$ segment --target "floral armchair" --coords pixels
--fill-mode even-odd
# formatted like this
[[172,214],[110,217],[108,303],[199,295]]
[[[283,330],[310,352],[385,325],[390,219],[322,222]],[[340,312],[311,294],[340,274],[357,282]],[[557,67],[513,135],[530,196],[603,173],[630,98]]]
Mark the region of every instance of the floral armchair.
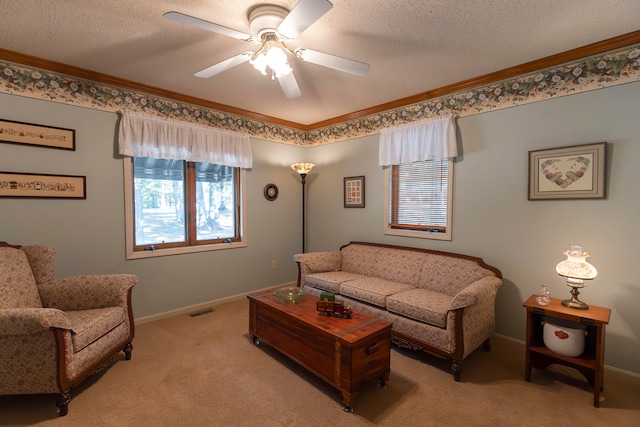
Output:
[[131,303],[131,289],[137,282],[136,276],[128,274],[88,275],[55,279],[54,263],[55,249],[47,246],[37,245],[19,247],[0,242],[0,395],[37,394],[55,394],[60,417],[67,414],[71,388],[76,386],[89,376],[103,369],[118,352],[124,351],[126,360],[130,360],[134,333],[134,324]]

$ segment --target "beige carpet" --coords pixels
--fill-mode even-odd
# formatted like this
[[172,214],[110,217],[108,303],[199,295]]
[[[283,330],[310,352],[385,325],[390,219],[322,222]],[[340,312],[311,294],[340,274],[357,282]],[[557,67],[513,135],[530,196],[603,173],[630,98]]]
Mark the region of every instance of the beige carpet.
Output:
[[492,340],[493,352],[478,350],[463,363],[462,383],[455,383],[449,372],[449,364],[424,354],[393,348],[391,355],[391,377],[385,390],[373,383],[366,385],[357,397],[352,414],[341,411],[341,394],[265,345],[255,346],[248,339],[248,301],[244,299],[213,307],[215,312],[195,317],[181,315],[137,326],[132,360],[126,362],[121,355],[107,370],[73,390],[68,416],[57,419],[57,410],[50,396],[0,396],[0,426],[243,426],[369,426],[636,426],[640,425],[640,382],[614,372],[606,371],[600,409],[592,407],[593,391],[580,374],[568,368],[560,367],[534,371],[530,383],[524,381],[524,348],[522,344],[497,337]]

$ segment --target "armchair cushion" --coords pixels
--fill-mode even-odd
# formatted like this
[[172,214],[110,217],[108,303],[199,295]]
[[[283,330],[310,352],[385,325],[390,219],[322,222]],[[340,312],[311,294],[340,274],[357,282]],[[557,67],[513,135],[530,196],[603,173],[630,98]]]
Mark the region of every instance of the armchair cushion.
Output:
[[0,295],[0,309],[7,308],[42,308],[42,303],[38,291],[35,279],[26,255],[22,250],[8,247],[2,247],[0,250],[0,283],[4,283]]
[[120,307],[108,307],[98,309],[75,311],[69,311],[65,313],[67,316],[71,325],[73,348],[75,352],[79,352],[88,345],[105,335],[119,325],[125,322],[125,311]]

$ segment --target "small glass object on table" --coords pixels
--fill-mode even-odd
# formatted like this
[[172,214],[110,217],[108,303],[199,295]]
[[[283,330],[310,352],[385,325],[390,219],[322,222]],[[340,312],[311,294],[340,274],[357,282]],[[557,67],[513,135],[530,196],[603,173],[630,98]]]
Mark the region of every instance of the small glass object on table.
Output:
[[547,290],[545,285],[542,285],[541,288],[539,296],[536,299],[537,303],[542,306],[546,306],[550,304],[550,292]]
[[282,300],[288,302],[294,303],[305,293],[303,289],[298,287],[284,287],[274,291],[274,295],[278,296]]

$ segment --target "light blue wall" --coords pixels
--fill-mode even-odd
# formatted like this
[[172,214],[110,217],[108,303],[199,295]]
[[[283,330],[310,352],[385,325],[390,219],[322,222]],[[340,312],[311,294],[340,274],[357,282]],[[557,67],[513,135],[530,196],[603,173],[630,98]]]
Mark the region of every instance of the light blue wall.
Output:
[[[312,148],[308,157],[318,165],[309,178],[309,207],[310,227],[308,238],[309,250],[333,250],[353,239],[411,246],[463,253],[480,257],[503,272],[505,281],[497,297],[497,333],[524,340],[525,314],[522,303],[545,283],[554,297],[567,298],[570,292],[564,280],[555,273],[555,265],[564,258],[562,253],[572,245],[580,244],[593,255],[589,260],[598,268],[599,276],[583,290],[581,297],[586,303],[612,308],[612,313],[606,339],[606,364],[640,374],[640,283],[634,267],[639,258],[640,226],[640,133],[638,129],[640,82],[457,119],[457,123],[464,154],[455,164],[453,219],[453,240],[449,242],[387,236],[383,235],[383,169],[377,165],[378,135]],[[604,141],[609,142],[608,198],[604,200],[527,201],[528,151]],[[344,209],[342,202],[342,178],[356,175],[366,175],[366,209]]]
[[[504,283],[497,298],[497,333],[523,340],[525,316],[521,303],[544,283],[555,297],[567,298],[569,290],[553,269],[571,244],[580,244],[593,255],[590,259],[600,274],[581,294],[585,302],[613,309],[606,335],[606,365],[640,374],[640,310],[640,285],[633,266],[638,257],[640,197],[640,138],[637,128],[640,93],[639,82],[458,119],[458,130],[464,153],[455,165],[453,235],[452,242],[383,236],[383,170],[378,164],[378,135],[306,149],[252,139],[254,166],[247,174],[248,248],[125,262],[122,161],[114,156],[115,114],[0,94],[0,118],[77,129],[78,147],[76,153],[0,143],[0,170],[88,175],[88,200],[0,200],[0,239],[18,243],[46,243],[58,247],[58,275],[85,273],[132,272],[141,278],[134,294],[137,318],[295,280],[296,272],[291,256],[301,248],[301,182],[288,165],[297,161],[314,161],[317,165],[307,179],[307,250],[333,250],[352,240],[372,241],[458,252],[481,257],[504,272]],[[604,200],[564,201],[527,201],[528,150],[609,141],[608,199]],[[343,177],[365,175],[366,203],[365,209],[344,209],[342,187]],[[272,181],[281,189],[276,202],[267,202],[262,195],[263,186]],[[278,259],[279,269],[271,270],[271,259]]]
[[[287,145],[252,139],[254,166],[247,174],[246,195],[248,248],[125,261],[123,161],[116,155],[117,116],[111,113],[4,94],[0,94],[0,118],[31,123],[76,129],[76,152],[21,145],[0,143],[0,171],[80,175],[87,175],[87,200],[19,199],[0,198],[0,240],[16,244],[47,244],[57,248],[57,277],[79,274],[106,273],[133,273],[139,276],[139,283],[134,289],[134,315],[138,318],[210,301],[296,280],[297,268],[291,257],[300,250],[301,230],[300,208],[301,202],[300,178],[288,165],[302,159],[307,150]],[[277,184],[281,193],[277,201],[269,202],[263,196],[263,188],[269,182]],[[278,269],[272,269],[272,260],[278,261]]]

